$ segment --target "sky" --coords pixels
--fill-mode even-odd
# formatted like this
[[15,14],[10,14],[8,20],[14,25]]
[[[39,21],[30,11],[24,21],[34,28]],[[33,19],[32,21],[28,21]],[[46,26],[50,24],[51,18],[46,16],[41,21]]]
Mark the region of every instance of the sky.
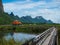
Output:
[[15,15],[18,15],[20,17],[28,15],[28,16],[32,16],[33,18],[37,16],[43,16],[45,19],[50,20],[51,20],[55,23],[60,23],[60,0],[3,0],[2,3],[3,1],[4,11],[9,13],[9,15],[12,11]]

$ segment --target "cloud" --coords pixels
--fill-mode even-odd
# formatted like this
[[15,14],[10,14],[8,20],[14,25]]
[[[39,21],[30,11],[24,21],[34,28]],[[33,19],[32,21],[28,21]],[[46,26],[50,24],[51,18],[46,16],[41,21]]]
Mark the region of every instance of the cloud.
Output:
[[44,0],[40,0],[36,1],[36,0],[34,2],[31,0],[24,0],[26,1],[21,1],[23,2],[19,1],[7,3],[3,3],[5,12],[11,13],[9,12],[14,12],[14,14],[19,16],[22,17],[20,16],[31,15],[33,17],[38,16],[42,16],[46,19],[49,20],[47,19],[51,19],[53,22],[60,23],[60,17],[59,19],[60,13],[60,0],[50,0],[52,1]]

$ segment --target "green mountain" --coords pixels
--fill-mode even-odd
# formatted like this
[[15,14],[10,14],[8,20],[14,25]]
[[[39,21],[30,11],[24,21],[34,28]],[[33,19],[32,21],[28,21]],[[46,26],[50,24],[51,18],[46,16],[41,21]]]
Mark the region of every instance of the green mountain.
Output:
[[5,24],[11,24],[11,23],[13,20],[9,15],[8,13],[0,13],[0,25]]
[[54,23],[50,20],[47,20],[45,19],[41,16],[37,16],[34,18],[33,18],[30,16],[23,16],[19,18],[17,15],[15,16],[12,11],[11,14],[5,13],[0,13],[0,25],[7,24],[13,24],[11,23],[15,20],[18,20],[22,22],[23,23],[50,23],[48,24]]
[[33,18],[30,16],[24,16],[20,18],[20,21],[24,23],[47,23],[49,24],[53,23],[51,20],[47,20],[45,19],[41,16],[37,16],[34,18]]

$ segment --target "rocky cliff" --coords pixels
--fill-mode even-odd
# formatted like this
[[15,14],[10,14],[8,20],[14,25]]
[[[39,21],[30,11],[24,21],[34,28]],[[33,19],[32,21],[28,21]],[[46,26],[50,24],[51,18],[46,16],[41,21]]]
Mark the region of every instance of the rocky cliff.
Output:
[[4,12],[2,1],[3,0],[0,0],[0,12]]

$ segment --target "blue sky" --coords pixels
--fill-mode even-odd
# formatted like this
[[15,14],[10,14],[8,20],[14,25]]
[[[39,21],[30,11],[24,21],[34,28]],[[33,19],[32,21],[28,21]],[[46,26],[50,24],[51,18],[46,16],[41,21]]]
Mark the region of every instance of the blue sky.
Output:
[[9,13],[13,12],[14,14],[20,16],[18,17],[29,15],[30,16],[31,15],[33,17],[39,16],[43,16],[45,19],[49,20],[49,19],[56,23],[60,23],[60,0],[3,0],[4,11]]

